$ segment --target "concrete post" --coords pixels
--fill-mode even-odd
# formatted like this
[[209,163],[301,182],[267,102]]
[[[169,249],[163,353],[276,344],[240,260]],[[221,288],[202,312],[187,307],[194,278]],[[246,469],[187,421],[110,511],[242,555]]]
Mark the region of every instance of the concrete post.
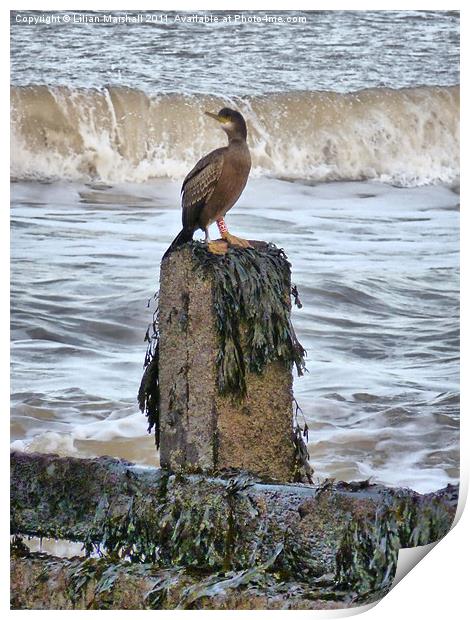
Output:
[[[262,375],[246,372],[246,398],[237,401],[230,395],[220,395],[217,381],[217,359],[219,345],[213,299],[214,276],[205,277],[200,270],[195,270],[195,260],[190,247],[172,253],[162,264],[160,279],[159,310],[160,347],[159,361],[160,409],[160,463],[174,471],[199,471],[213,473],[228,469],[243,469],[284,482],[292,481],[294,470],[294,447],[292,433],[292,369],[277,361],[269,363]],[[290,300],[290,284],[288,289],[277,292]]]

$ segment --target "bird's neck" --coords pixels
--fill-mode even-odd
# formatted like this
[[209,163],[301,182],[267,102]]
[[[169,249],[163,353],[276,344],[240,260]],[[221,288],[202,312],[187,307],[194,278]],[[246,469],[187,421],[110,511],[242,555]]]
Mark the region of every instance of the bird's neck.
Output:
[[228,139],[229,145],[235,145],[246,146],[246,140],[242,136],[236,135],[238,136],[228,136]]

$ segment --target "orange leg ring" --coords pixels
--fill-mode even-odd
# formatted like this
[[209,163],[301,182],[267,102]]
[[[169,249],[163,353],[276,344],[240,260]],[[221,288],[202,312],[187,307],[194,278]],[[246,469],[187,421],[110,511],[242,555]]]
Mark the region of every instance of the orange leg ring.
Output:
[[228,234],[228,229],[223,218],[220,218],[220,219],[216,221],[219,231],[223,239],[227,232]]

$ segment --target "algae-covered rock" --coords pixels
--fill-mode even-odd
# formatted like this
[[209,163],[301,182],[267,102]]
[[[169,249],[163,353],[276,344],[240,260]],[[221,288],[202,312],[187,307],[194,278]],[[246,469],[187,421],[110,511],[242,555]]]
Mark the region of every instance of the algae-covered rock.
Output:
[[138,397],[140,407],[148,417],[150,430],[154,427],[162,465],[185,473],[200,471],[213,475],[230,468],[244,469],[285,482],[299,479],[310,471],[303,439],[293,418],[292,370],[294,365],[300,375],[304,369],[304,351],[297,339],[290,319],[292,291],[290,265],[283,251],[270,244],[262,244],[262,249],[231,249],[223,256],[211,254],[203,243],[194,242],[172,253],[162,263],[157,308],[146,338],[149,344],[145,360],[145,369]]
[[285,582],[266,572],[264,565],[244,571],[224,574],[200,574],[183,567],[162,569],[150,564],[128,564],[124,562],[111,562],[107,559],[58,558],[36,553],[26,557],[14,557],[11,562],[11,609],[58,609],[62,610],[83,609],[233,609],[325,609],[342,608],[351,599],[343,593],[331,598],[331,594],[324,590],[303,584]]
[[[11,534],[41,536],[82,541],[88,554],[99,553],[108,562],[131,572],[145,565],[159,571],[182,571],[177,581],[186,585],[163,604],[177,606],[220,605],[248,605],[252,593],[252,605],[272,596],[282,608],[291,594],[299,593],[298,604],[325,598],[347,605],[370,601],[387,591],[393,581],[399,547],[428,544],[442,538],[451,527],[457,505],[457,487],[450,486],[437,493],[422,495],[407,489],[393,489],[367,483],[279,484],[268,484],[248,475],[213,479],[200,475],[174,475],[161,469],[137,467],[129,463],[105,457],[91,460],[13,453],[11,463]],[[23,566],[30,561],[18,540],[15,548]],[[94,565],[91,558],[78,575],[82,581]],[[162,595],[156,590],[152,604],[158,607]],[[21,601],[20,593],[12,581],[14,600]],[[198,575],[195,583],[189,578]]]

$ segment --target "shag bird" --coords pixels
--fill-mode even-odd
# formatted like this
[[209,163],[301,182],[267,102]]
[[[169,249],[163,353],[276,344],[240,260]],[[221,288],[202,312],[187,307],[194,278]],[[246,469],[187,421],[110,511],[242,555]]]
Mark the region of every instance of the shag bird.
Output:
[[222,238],[230,245],[249,248],[249,242],[230,234],[224,221],[224,217],[237,201],[246,185],[251,166],[251,160],[247,142],[247,126],[241,113],[228,108],[223,108],[218,113],[204,112],[217,121],[228,136],[228,145],[214,150],[200,160],[188,174],[184,180],[181,191],[182,197],[182,221],[183,227],[166,252],[164,257],[174,249],[192,239],[195,231],[199,229],[205,230],[205,239],[209,250],[215,253],[225,253],[226,245],[209,240],[209,227],[213,222],[217,223]]

